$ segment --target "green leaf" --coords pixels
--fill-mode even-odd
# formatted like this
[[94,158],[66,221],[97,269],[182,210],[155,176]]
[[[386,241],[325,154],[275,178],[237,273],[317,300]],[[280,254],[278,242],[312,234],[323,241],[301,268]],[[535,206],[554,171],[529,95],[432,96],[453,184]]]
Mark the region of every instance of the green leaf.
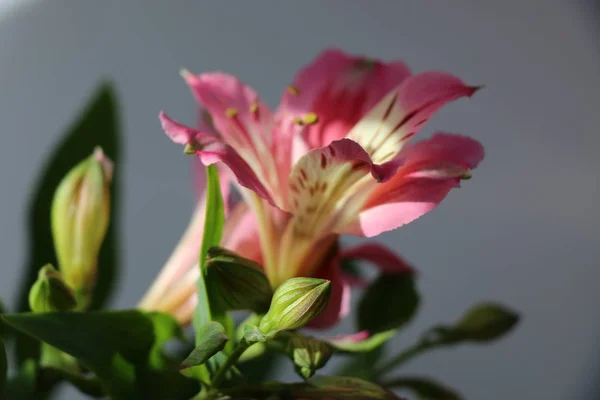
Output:
[[135,311],[119,311],[117,312],[89,312],[85,313],[67,312],[36,314],[29,313],[4,315],[5,321],[15,328],[37,339],[45,342],[75,357],[101,379],[107,391],[116,399],[127,398],[161,399],[168,398],[178,391],[193,392],[195,385],[178,374],[172,364],[162,355],[162,347],[169,339],[182,337],[181,329],[174,319],[164,314]]
[[[100,252],[98,274],[91,305],[92,309],[99,309],[105,304],[113,289],[120,261],[119,256],[120,199],[122,154],[122,145],[116,96],[112,85],[105,83],[98,88],[80,115],[63,136],[60,142],[50,153],[30,195],[31,201],[28,207],[28,259],[24,268],[25,274],[18,295],[18,311],[28,311],[28,296],[30,287],[36,279],[39,268],[49,262],[57,265],[50,228],[50,210],[55,189],[71,168],[92,153],[95,146],[100,146],[116,166],[111,189],[111,212],[109,228]],[[20,334],[17,344],[17,354],[19,361],[29,358],[39,358],[39,347],[36,342]]]
[[[288,384],[280,383],[268,383],[252,386],[242,386],[222,391],[223,394],[228,396],[233,399],[242,399],[265,400],[269,399],[310,400],[321,400],[325,399],[340,400],[396,400],[401,399],[387,390],[377,385],[361,379],[348,377],[340,377],[318,376],[305,383],[292,383]],[[219,399],[220,393],[211,399]]]
[[409,273],[404,273],[400,274],[382,274],[367,288],[360,301],[358,311],[358,319],[359,331],[366,330],[373,334],[399,328],[409,322],[416,313],[420,300],[419,295],[416,290],[415,284],[414,275]]
[[226,334],[223,326],[217,322],[212,321],[203,326],[198,330],[197,334],[200,338],[201,342],[181,364],[179,369],[184,369],[204,364],[206,362],[213,356],[224,348],[229,339]]
[[6,398],[6,394],[7,374],[8,369],[6,353],[4,344],[1,335],[0,337],[0,400],[4,400]]
[[[209,301],[206,282],[206,270],[205,266],[208,250],[219,245],[223,231],[224,221],[224,206],[220,188],[218,171],[214,165],[211,165],[206,168],[207,179],[206,200],[206,206],[204,230],[199,258],[200,276],[197,283],[198,289],[198,304],[195,311],[193,322],[196,333],[205,324],[212,320],[212,310]],[[200,339],[197,337],[197,344]]]
[[386,388],[401,389],[405,389],[412,392],[417,396],[419,400],[461,400],[462,398],[457,392],[431,379],[422,377],[403,377],[393,379],[383,384]]
[[220,187],[218,171],[215,165],[211,165],[206,168],[207,177],[206,204],[206,216],[203,237],[200,254],[200,263],[203,269],[209,249],[215,247],[219,246],[223,231],[225,221],[224,204]]
[[[218,170],[213,164],[206,168],[207,179],[205,221],[203,237],[199,257],[199,264],[200,272],[197,284],[198,302],[194,314],[192,322],[196,336],[196,345],[200,346],[202,339],[199,334],[202,326],[214,320],[225,320],[226,316],[218,310],[214,310],[209,301],[207,288],[206,259],[209,248],[219,246],[224,226],[224,205],[220,188]],[[218,352],[203,365],[186,369],[184,374],[194,377],[208,385],[209,377],[219,369],[226,361],[227,357],[223,352]]]
[[392,338],[398,332],[394,329],[391,330],[380,332],[360,341],[354,341],[342,338],[340,339],[332,339],[327,341],[337,349],[335,350],[353,353],[360,352],[360,353],[369,352],[379,347]]
[[316,387],[316,391],[325,395],[331,396],[336,399],[373,399],[390,400],[399,399],[396,395],[377,385],[361,379],[350,377],[323,376],[313,378],[310,383]]

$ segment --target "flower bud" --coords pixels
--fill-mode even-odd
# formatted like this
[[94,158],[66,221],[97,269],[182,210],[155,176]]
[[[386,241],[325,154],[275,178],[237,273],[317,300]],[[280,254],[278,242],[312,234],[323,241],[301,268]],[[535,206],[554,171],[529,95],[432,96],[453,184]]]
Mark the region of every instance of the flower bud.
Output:
[[470,340],[480,342],[487,342],[499,338],[508,332],[518,323],[519,317],[515,312],[499,304],[488,303],[484,303],[474,307],[466,313],[452,329],[454,335],[462,340]]
[[309,337],[298,335],[294,335],[288,343],[288,354],[294,363],[296,372],[305,379],[312,377],[317,369],[324,367],[333,353],[333,347],[327,343]]
[[62,180],[55,192],[52,205],[51,222],[55,249],[59,263],[59,267],[67,283],[78,293],[88,297],[95,280],[95,276],[98,254],[107,230],[109,219],[109,191],[108,187],[112,177],[112,164],[100,148],[96,148],[93,154],[73,168]]
[[213,246],[208,252],[206,264],[209,283],[208,287],[211,304],[217,304],[223,311],[236,310],[249,310],[259,313],[267,312],[273,293],[270,284],[260,265],[253,261],[242,257],[230,251]]
[[68,311],[76,307],[76,300],[72,291],[63,280],[61,274],[52,265],[48,264],[40,269],[37,280],[32,286],[29,293],[29,304],[32,311],[40,313],[44,312],[63,311]]
[[330,281],[321,279],[311,278],[292,278],[282,283],[276,290],[273,296],[269,310],[262,320],[259,327],[261,331],[272,336],[280,331],[287,330],[294,330],[303,326],[324,310],[328,303],[331,292],[331,288]]

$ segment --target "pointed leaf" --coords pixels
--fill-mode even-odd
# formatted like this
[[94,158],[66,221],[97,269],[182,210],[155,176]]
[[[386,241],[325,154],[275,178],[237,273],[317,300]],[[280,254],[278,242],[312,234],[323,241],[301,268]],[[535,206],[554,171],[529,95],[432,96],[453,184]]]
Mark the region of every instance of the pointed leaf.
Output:
[[[172,338],[182,337],[181,329],[178,324],[172,317],[158,313],[145,313],[138,311],[120,311],[116,312],[102,312],[72,313],[66,312],[35,314],[30,313],[3,315],[4,320],[18,330],[47,343],[77,358],[103,381],[108,392],[115,398],[126,398],[140,393],[148,398],[167,398],[176,390],[188,391],[193,389],[191,384],[176,372],[164,357],[161,350],[163,345]],[[164,371],[173,371],[170,376]]]
[[402,399],[385,389],[377,385],[361,379],[348,377],[318,376],[305,383],[268,383],[252,386],[245,386],[236,387],[231,389],[223,390],[223,394],[230,397],[213,397],[213,399],[223,398],[263,400],[274,399],[305,400],[322,400],[326,399],[337,400],[398,400]]
[[214,355],[218,352],[222,350],[229,339],[226,334],[223,326],[217,322],[212,321],[208,323],[200,328],[197,333],[201,341],[201,342],[180,365],[180,369],[184,369],[204,364],[206,362]]
[[[204,325],[212,320],[212,312],[208,296],[206,281],[206,271],[205,266],[208,250],[212,247],[218,246],[220,242],[223,230],[224,222],[224,206],[220,188],[218,172],[215,166],[211,165],[206,168],[207,179],[206,196],[206,207],[204,231],[199,258],[200,276],[197,283],[198,289],[198,304],[195,311],[193,322],[196,333]],[[201,339],[197,338],[197,341]]]
[[[207,278],[205,264],[209,248],[219,245],[222,236],[225,216],[224,211],[224,205],[219,180],[218,170],[215,165],[211,165],[206,168],[207,181],[206,188],[206,201],[205,220],[203,237],[199,257],[199,264],[200,272],[197,284],[198,302],[194,314],[192,322],[196,335],[196,344],[198,347],[201,343],[200,330],[202,326],[214,320],[219,319],[223,320],[226,318],[223,313],[213,309],[209,301],[207,286]],[[213,357],[208,360],[207,364],[189,368],[185,370],[185,374],[194,377],[207,384],[209,383],[209,378],[226,360],[226,356],[221,352],[217,352]]]
[[[366,289],[359,303],[358,316],[359,331],[366,330],[373,334],[399,328],[409,322],[416,313],[419,305],[420,299],[415,286],[414,274],[409,273],[404,273],[400,274],[382,274]],[[372,311],[377,309],[377,313]]]
[[386,387],[396,389],[405,389],[412,392],[417,395],[419,400],[461,400],[462,398],[457,392],[431,379],[422,377],[403,377],[390,380],[383,385]]
[[[95,146],[101,146],[108,157],[114,161],[116,165],[111,191],[111,212],[109,228],[100,252],[98,275],[91,306],[94,309],[102,308],[112,291],[119,266],[118,248],[119,244],[118,232],[120,212],[120,194],[122,154],[122,144],[118,114],[118,107],[114,90],[110,84],[103,84],[98,88],[85,108],[76,121],[68,130],[46,160],[45,165],[30,196],[31,201],[28,207],[28,226],[29,244],[27,253],[28,259],[24,269],[26,273],[19,290],[18,311],[29,311],[28,298],[29,289],[36,279],[39,268],[50,261],[56,265],[56,260],[50,226],[50,210],[54,192],[60,181],[72,167],[92,153]],[[17,354],[20,361],[30,357],[37,358],[39,354],[39,347],[36,342],[21,335],[17,344]]]

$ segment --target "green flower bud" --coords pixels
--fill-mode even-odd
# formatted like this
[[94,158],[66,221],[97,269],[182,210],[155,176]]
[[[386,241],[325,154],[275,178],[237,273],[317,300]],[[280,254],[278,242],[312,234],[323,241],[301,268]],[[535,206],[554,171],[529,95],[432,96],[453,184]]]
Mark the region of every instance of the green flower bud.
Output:
[[274,336],[277,332],[287,330],[294,330],[303,326],[324,310],[328,303],[331,292],[331,288],[330,281],[321,279],[311,278],[292,278],[282,283],[276,290],[273,296],[269,310],[262,320],[259,327],[262,332]]
[[209,283],[208,287],[211,304],[217,304],[223,311],[236,310],[249,310],[259,313],[267,312],[273,293],[270,284],[260,265],[253,261],[244,258],[230,251],[213,246],[208,252],[206,264]]
[[308,379],[313,376],[316,370],[325,366],[333,353],[333,347],[327,343],[308,337],[300,335],[295,335],[288,341],[288,354],[294,363],[296,372],[304,379]]
[[454,335],[463,340],[471,340],[481,342],[491,341],[500,337],[509,332],[517,323],[519,319],[518,314],[507,308],[498,304],[489,303],[485,303],[476,306],[469,310],[452,329]]
[[63,280],[61,274],[52,265],[48,264],[40,269],[37,280],[32,286],[29,293],[29,304],[32,311],[40,313],[44,312],[65,311],[72,310],[76,305],[76,300],[72,291]]
[[55,192],[52,206],[51,221],[54,244],[60,268],[66,282],[77,292],[87,298],[95,281],[98,254],[108,227],[110,202],[108,187],[112,177],[112,164],[100,148],[96,148],[93,154],[73,168],[62,180]]

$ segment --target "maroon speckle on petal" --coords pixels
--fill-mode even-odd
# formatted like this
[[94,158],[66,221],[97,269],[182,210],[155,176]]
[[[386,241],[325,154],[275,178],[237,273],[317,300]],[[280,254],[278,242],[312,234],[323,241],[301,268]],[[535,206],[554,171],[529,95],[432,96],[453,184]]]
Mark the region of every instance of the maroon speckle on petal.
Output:
[[321,153],[321,168],[324,170],[326,168],[327,164],[327,159],[324,153]]
[[302,168],[300,168],[300,172],[302,177],[305,181],[308,179],[306,171]]

